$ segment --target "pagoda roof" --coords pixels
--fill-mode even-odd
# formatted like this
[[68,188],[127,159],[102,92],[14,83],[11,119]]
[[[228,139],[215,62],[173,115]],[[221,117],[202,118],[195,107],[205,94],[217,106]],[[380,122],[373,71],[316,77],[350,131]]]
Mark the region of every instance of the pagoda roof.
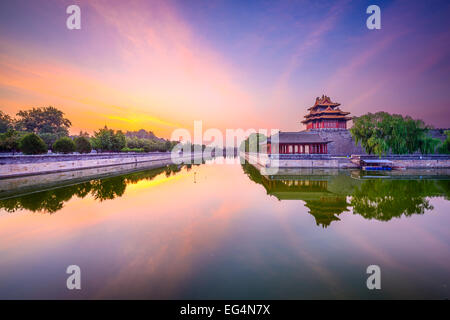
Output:
[[334,109],[331,109],[329,106],[326,110],[316,111],[309,111],[311,112],[304,117],[306,118],[318,115],[326,114],[345,115],[347,115],[351,113],[349,112],[345,112],[338,108]]
[[346,120],[350,120],[353,118],[342,115],[321,115],[319,116],[310,117],[300,122],[303,123],[307,123],[314,120],[329,119]]
[[336,107],[340,105],[340,103],[332,102],[330,97],[326,96],[327,95],[322,95],[322,97],[317,97],[314,105],[307,110],[309,110],[313,109],[319,106],[329,106]]

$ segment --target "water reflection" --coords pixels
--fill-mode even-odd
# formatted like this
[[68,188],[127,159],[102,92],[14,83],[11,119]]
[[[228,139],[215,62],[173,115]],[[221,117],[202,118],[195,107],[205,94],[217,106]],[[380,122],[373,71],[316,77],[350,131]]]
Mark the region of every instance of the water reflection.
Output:
[[[359,171],[339,171],[307,170],[295,175],[291,172],[270,176],[261,175],[260,171],[248,163],[244,163],[241,167],[250,180],[264,187],[268,195],[276,197],[279,201],[290,200],[302,200],[315,220],[317,225],[325,228],[335,221],[340,221],[339,217],[342,213],[351,211],[367,219],[375,219],[381,221],[388,221],[395,217],[410,216],[416,214],[423,214],[428,210],[433,210],[429,197],[445,196],[446,200],[450,198],[450,178],[441,175],[439,180],[429,177],[425,179],[421,176],[402,175],[394,179],[381,179],[393,176],[363,177]],[[102,179],[98,179],[73,185],[14,197],[0,200],[0,208],[8,212],[13,212],[24,209],[34,212],[54,213],[62,209],[65,203],[74,197],[83,198],[89,195],[97,201],[111,200],[123,196],[128,184],[135,184],[142,180],[151,180],[162,174],[169,177],[178,173],[185,167],[188,172],[193,165],[171,165],[165,167]]]
[[78,184],[40,192],[36,192],[16,197],[0,200],[0,207],[8,212],[13,212],[24,209],[35,212],[54,213],[62,209],[65,202],[67,202],[75,196],[79,198],[84,198],[89,195],[99,201],[111,200],[124,195],[127,185],[136,183],[142,180],[151,180],[162,173],[167,177],[174,175],[181,171],[184,166],[188,172],[193,165],[170,165],[165,167],[124,175],[102,179],[93,180]]
[[363,176],[362,172],[334,171],[325,172],[318,170],[309,170],[300,175],[284,174],[269,176],[261,175],[260,171],[250,164],[245,162],[242,166],[243,171],[251,180],[265,188],[268,195],[273,196],[280,200],[303,200],[310,213],[316,219],[316,224],[326,228],[334,221],[340,221],[339,215],[349,210],[350,206],[354,214],[360,215],[366,219],[375,219],[381,221],[386,221],[403,216],[410,216],[414,214],[423,214],[428,210],[434,209],[428,198],[442,196],[449,200],[450,192],[450,179],[446,176],[440,176],[441,179],[423,179],[423,176],[402,175],[394,176]]

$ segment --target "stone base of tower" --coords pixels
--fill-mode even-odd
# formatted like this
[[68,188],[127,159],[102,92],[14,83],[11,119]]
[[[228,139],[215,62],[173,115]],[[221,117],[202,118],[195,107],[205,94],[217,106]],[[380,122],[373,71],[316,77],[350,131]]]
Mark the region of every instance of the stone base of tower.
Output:
[[348,129],[311,129],[310,132],[315,132],[319,134],[321,138],[327,141],[331,141],[328,145],[328,154],[333,155],[347,155],[358,154],[362,155],[366,154],[364,150],[359,143],[357,147]]

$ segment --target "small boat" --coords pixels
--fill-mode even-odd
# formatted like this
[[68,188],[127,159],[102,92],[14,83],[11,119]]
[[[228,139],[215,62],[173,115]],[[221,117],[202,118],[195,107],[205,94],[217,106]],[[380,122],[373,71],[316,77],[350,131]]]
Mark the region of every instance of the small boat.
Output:
[[367,171],[378,171],[382,170],[385,171],[389,171],[393,169],[393,162],[389,160],[381,159],[361,159],[361,164],[362,170]]
[[389,171],[392,170],[392,167],[380,166],[364,166],[361,168],[365,171],[370,171],[385,170]]

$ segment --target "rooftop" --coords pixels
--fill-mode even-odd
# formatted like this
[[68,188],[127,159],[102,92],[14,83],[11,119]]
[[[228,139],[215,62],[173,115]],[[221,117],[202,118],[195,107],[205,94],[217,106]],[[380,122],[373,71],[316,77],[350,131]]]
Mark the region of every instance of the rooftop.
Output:
[[327,95],[322,95],[322,97],[317,97],[315,103],[312,107],[311,107],[307,109],[310,110],[317,107],[318,106],[327,106],[336,107],[340,105],[340,103],[332,102],[330,97],[326,96]]
[[284,132],[280,131],[280,132],[268,138],[267,141],[269,144],[272,140],[272,138],[279,143],[326,143],[331,142],[322,139],[318,133],[306,131],[294,132]]

